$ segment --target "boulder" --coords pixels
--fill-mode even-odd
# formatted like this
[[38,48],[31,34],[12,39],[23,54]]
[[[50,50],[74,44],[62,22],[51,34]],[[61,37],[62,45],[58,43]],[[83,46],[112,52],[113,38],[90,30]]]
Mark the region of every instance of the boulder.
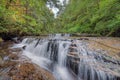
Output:
[[10,70],[9,75],[10,77],[11,75],[12,80],[56,80],[54,78],[49,72],[39,68],[39,69],[35,67],[36,66],[31,63],[26,62],[26,63],[19,64],[15,67]]

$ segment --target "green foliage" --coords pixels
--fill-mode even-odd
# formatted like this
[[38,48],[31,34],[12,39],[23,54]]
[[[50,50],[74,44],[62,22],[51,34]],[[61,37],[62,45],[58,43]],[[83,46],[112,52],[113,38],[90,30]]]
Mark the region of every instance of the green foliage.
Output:
[[[1,0],[0,3],[0,33],[8,33],[15,34],[13,33],[20,35],[37,35],[41,34],[50,33],[54,32],[54,28],[52,27],[54,27],[53,22],[54,24],[54,18],[52,13],[50,13],[50,12],[46,6],[46,1],[48,0],[11,0],[11,2],[8,0]],[[30,14],[28,13],[27,15],[26,13],[22,14],[21,15],[22,7],[10,6],[8,6],[12,3],[16,3],[17,1],[18,5],[22,5],[26,7],[23,8],[27,8],[30,12]],[[17,9],[17,10],[15,9],[16,7]],[[7,9],[6,7],[7,5]]]
[[[48,0],[0,0],[0,34],[3,33],[9,33],[21,35],[35,35],[52,33],[56,33],[60,32],[65,33],[84,33],[97,34],[105,36],[116,36],[114,35],[120,36],[120,32],[119,34],[120,28],[120,1],[118,0],[70,0],[69,4],[67,5],[65,10],[60,12],[64,12],[57,18],[54,18],[54,16],[46,6],[46,1]],[[21,13],[22,11],[22,7],[21,9],[18,7],[13,6],[11,9],[10,5],[11,3],[15,3],[18,1],[19,3],[17,4],[22,5],[29,11],[25,13]],[[57,0],[53,0],[53,3],[57,4],[56,3]]]
[[71,33],[71,32],[82,33],[93,33],[97,34],[95,33],[105,36],[105,35],[107,36],[116,35],[115,32],[120,35],[120,33],[116,31],[119,31],[120,29],[120,1],[118,0],[70,0],[70,2],[68,6],[67,7],[64,12],[60,17],[62,22],[61,21],[62,25],[60,26],[62,26],[64,31]]

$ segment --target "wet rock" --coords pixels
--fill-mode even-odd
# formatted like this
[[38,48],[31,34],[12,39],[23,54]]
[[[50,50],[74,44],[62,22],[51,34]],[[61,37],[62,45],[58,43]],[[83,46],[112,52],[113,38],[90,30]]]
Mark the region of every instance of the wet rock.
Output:
[[[40,40],[41,39],[38,39],[36,45],[35,43],[35,47],[39,44]],[[24,50],[24,47],[23,48]]]
[[35,69],[34,66],[28,63],[24,63],[26,64],[18,65],[17,67],[20,72],[20,75],[24,77],[26,77],[30,75],[31,74],[33,74]]
[[89,38],[80,38],[77,40],[89,40]]
[[18,43],[22,41],[22,37],[15,37],[13,39],[12,37],[12,41],[15,43]]
[[73,47],[77,47],[77,45],[72,43],[70,46]]
[[36,77],[33,78],[33,75],[31,74],[34,74],[35,69],[33,65],[29,63],[23,63],[25,64],[20,64],[12,69],[13,70],[10,70],[9,74],[12,78],[12,80],[25,80],[25,79],[29,80],[31,77],[32,75],[32,79],[35,79],[38,77],[34,78]]
[[72,47],[72,45],[69,49],[69,52],[78,52],[77,47]]
[[1,68],[6,68],[11,66],[15,66],[17,63],[18,62],[10,61],[5,61],[1,66],[0,64]]
[[0,80],[11,80],[11,78],[9,76],[5,75],[0,75]]
[[18,59],[18,55],[16,54],[10,54],[8,57],[13,60],[17,60]]
[[73,33],[75,34],[71,34],[71,36],[76,37],[97,37],[101,35],[91,34],[85,34]]
[[117,64],[117,62],[112,59],[111,60],[105,57],[101,58],[105,61],[103,62],[109,62],[110,63]]
[[[21,52],[22,48],[17,48],[9,50],[11,53],[16,52],[17,53]],[[24,46],[23,45],[23,47],[24,47]]]
[[58,48],[59,44],[55,41],[51,41],[48,43],[47,52],[51,51],[50,52],[51,56],[50,58],[53,62],[57,62],[58,60],[58,53],[57,55],[58,51]]
[[1,37],[0,39],[0,43],[3,41]]
[[69,52],[67,56],[67,64],[68,68],[72,70],[77,76],[78,74],[78,69],[80,58],[78,57],[78,53],[74,52]]
[[3,57],[8,54],[7,53],[7,52],[3,50],[0,51],[0,56]]
[[4,41],[10,41],[8,40],[12,41],[14,37],[15,38],[17,35],[17,34],[5,33],[1,33],[0,35]]
[[78,57],[78,53],[76,52],[70,52],[67,54]]
[[78,52],[77,47],[77,46],[73,41],[69,48],[69,53],[67,55],[67,67],[74,73],[76,74],[74,75],[78,75],[78,68],[80,59],[77,52]]
[[25,50],[26,46],[24,46],[21,48]]
[[2,65],[3,61],[2,57],[0,55],[0,65]]
[[[35,66],[33,64],[30,63],[23,63],[23,64],[20,64],[16,66],[16,67],[10,70],[9,74],[12,77],[12,80],[52,80],[50,77],[50,76],[48,76],[48,79],[46,79],[46,76],[45,76],[46,74],[43,75],[42,73],[44,73],[44,71],[43,72],[41,70],[39,71],[39,70],[36,70]],[[53,80],[54,80],[54,79]]]
[[36,69],[36,68],[33,63],[23,63],[25,62],[29,62],[27,61],[22,60],[24,61],[17,60],[19,59],[19,56],[18,56],[20,52],[22,49],[13,49],[7,48],[13,43],[8,42],[4,42],[1,46],[0,44],[0,80],[55,80],[52,74],[51,74],[47,71],[40,69],[42,70]]
[[117,54],[120,58],[120,52],[119,52]]
[[78,75],[78,71],[79,61],[75,60],[75,58],[70,57],[69,55],[67,58],[67,67],[77,75]]

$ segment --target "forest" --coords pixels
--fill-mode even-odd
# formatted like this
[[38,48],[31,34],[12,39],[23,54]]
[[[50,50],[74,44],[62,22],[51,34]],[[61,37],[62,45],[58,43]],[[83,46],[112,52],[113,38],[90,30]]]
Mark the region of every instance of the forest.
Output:
[[[84,34],[82,33],[91,34],[96,34],[100,36],[120,36],[120,0],[69,0],[69,2],[65,7],[65,9],[61,11],[57,18],[54,18],[54,16],[53,12],[46,7],[46,3],[50,0],[0,0],[0,35],[14,35],[18,36],[23,35],[21,36],[32,35],[50,34],[53,33],[73,33]],[[55,4],[57,0],[53,0],[54,4]]]
[[0,0],[0,80],[120,80],[120,0]]

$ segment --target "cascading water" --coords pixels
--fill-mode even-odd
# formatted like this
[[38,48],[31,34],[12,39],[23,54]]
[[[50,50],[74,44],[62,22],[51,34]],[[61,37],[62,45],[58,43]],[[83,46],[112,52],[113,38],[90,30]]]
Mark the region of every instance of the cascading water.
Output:
[[55,18],[64,10],[66,5],[68,4],[69,0],[48,0],[46,5],[50,11],[51,10],[53,13]]
[[61,34],[56,34],[58,35],[51,35],[47,38],[27,38],[22,41],[23,42],[19,44],[18,43],[16,47],[20,46],[19,47],[23,45],[26,46],[24,50],[23,51],[23,55],[27,56],[29,58],[35,63],[41,67],[49,71],[55,76],[56,80],[120,80],[120,61],[117,61],[113,59],[111,61],[111,57],[110,60],[107,55],[103,54],[105,52],[101,51],[92,51],[87,47],[87,43],[86,42],[82,40],[66,39],[70,35],[64,35],[65,37],[65,39]]
[[[92,52],[88,50],[87,49],[86,43],[78,41],[77,43],[76,41],[78,48],[79,52],[79,56],[80,60],[79,65],[78,78],[80,78],[79,80],[83,79],[84,80],[116,80],[117,78],[113,75],[112,75],[115,69],[119,69],[120,71],[120,68],[117,67],[120,67],[120,66],[117,65],[118,66],[114,66],[115,67],[112,69],[110,68],[113,67],[113,65],[116,65],[114,64],[110,63],[105,63],[102,56],[102,53],[99,54],[94,51],[95,52]],[[109,64],[109,67],[108,65]],[[119,77],[119,74],[118,75]]]

